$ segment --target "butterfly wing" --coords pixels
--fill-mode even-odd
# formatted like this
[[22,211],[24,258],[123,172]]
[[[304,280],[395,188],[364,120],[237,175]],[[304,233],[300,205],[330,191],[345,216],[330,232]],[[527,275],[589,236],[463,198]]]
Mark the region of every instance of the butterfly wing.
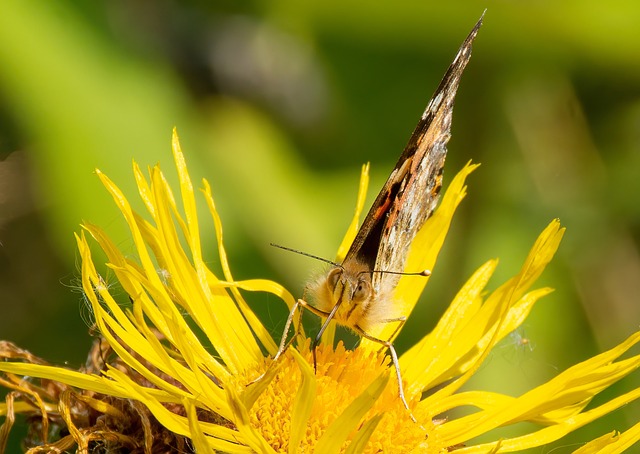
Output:
[[[343,263],[354,260],[364,264],[371,270],[402,272],[410,245],[418,231],[433,212],[437,204],[442,183],[442,172],[447,151],[446,145],[449,140],[453,106],[460,78],[470,58],[472,44],[482,23],[481,17],[463,43],[417,125],[395,167],[366,217],[347,254]],[[372,279],[375,290],[397,282],[397,274],[374,273]]]

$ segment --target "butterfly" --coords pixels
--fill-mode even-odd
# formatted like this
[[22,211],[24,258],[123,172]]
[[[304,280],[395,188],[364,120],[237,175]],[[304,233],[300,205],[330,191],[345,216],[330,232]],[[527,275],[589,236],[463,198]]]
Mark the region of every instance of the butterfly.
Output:
[[436,208],[442,184],[442,176],[450,133],[454,101],[461,76],[470,58],[472,44],[482,23],[481,17],[463,43],[419,121],[391,174],[372,205],[342,262],[338,263],[320,259],[331,264],[330,270],[308,286],[311,304],[302,299],[297,302],[290,314],[277,358],[286,347],[285,340],[295,311],[300,306],[325,319],[312,345],[315,367],[316,349],[322,335],[332,320],[354,332],[361,337],[380,344],[390,352],[398,381],[399,395],[405,408],[411,413],[404,394],[398,358],[391,341],[377,338],[368,333],[372,327],[387,323],[399,323],[391,340],[407,319],[403,316],[393,316],[394,291],[401,275],[429,275],[430,271],[405,272],[404,267],[411,244],[420,229]]

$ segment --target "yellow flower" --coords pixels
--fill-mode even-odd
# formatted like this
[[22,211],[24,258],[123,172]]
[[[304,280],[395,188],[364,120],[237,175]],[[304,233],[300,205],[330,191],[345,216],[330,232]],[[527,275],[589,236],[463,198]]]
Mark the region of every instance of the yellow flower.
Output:
[[[176,135],[172,147],[181,187],[176,198],[158,167],[151,168],[148,181],[135,163],[133,169],[147,216],[134,212],[125,196],[104,174],[97,172],[128,223],[137,252],[135,260],[124,255],[98,227],[88,224],[76,239],[82,260],[82,283],[102,337],[91,352],[87,367],[80,372],[51,366],[8,343],[0,343],[2,385],[12,390],[0,410],[7,417],[0,432],[1,449],[16,413],[41,417],[30,435],[33,443],[49,443],[46,448],[68,449],[75,444],[82,453],[96,447],[123,447],[148,453],[154,449],[237,453],[312,452],[317,453],[438,452],[482,453],[518,451],[545,445],[639,397],[639,388],[585,411],[593,396],[640,366],[640,356],[618,359],[640,339],[639,332],[612,349],[564,371],[550,381],[515,398],[493,392],[461,390],[499,341],[523,323],[536,301],[550,292],[549,288],[530,289],[554,255],[564,231],[555,220],[541,233],[519,272],[493,292],[484,291],[498,261],[488,261],[470,277],[432,332],[399,357],[405,393],[417,425],[402,404],[390,361],[378,344],[363,340],[352,352],[339,343],[334,349],[331,332],[317,351],[317,371],[313,369],[308,340],[301,329],[293,344],[276,363],[272,359],[279,347],[243,299],[243,292],[273,293],[291,308],[295,298],[278,283],[261,279],[237,281],[232,276],[223,243],[222,225],[206,180],[202,191],[215,225],[222,276],[214,274],[203,261],[195,194]],[[456,208],[465,195],[465,177],[477,167],[468,164],[453,180],[440,206],[415,238],[406,269],[432,269]],[[86,233],[93,237],[108,258],[108,266],[132,301],[130,307],[119,306],[95,269]],[[581,447],[577,452],[620,452],[640,439],[639,424],[621,434],[606,434]],[[428,279],[423,277],[402,276],[395,293],[396,303],[408,316]],[[529,434],[475,445],[473,439],[496,428],[526,421],[538,423]],[[367,184],[367,170],[365,166],[356,216],[337,255],[344,254],[355,234]],[[453,417],[452,409],[474,407],[474,413]],[[386,339],[393,333],[382,330],[370,334]],[[52,428],[64,428],[55,438]]]

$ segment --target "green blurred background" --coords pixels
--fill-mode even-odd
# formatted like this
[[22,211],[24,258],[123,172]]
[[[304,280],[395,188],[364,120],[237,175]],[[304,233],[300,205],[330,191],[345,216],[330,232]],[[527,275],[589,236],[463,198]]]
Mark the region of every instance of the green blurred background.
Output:
[[[270,277],[284,283],[297,295],[318,264],[268,246],[275,242],[331,258],[352,215],[361,163],[372,162],[371,199],[383,184],[427,102],[463,40],[486,6],[485,20],[458,93],[444,184],[470,159],[483,164],[469,179],[469,195],[462,205],[423,298],[396,344],[401,352],[429,331],[466,278],[489,257],[501,259],[492,289],[517,271],[538,233],[556,216],[568,229],[558,256],[540,282],[557,290],[538,304],[523,329],[496,349],[471,386],[517,394],[598,352],[611,347],[639,328],[640,318],[640,200],[640,4],[634,1],[586,2],[459,1],[446,6],[433,2],[342,2],[324,0],[307,2],[61,2],[4,2],[0,21],[0,335],[57,364],[81,365],[91,342],[77,279],[79,275],[73,235],[83,219],[101,225],[130,254],[134,251],[120,216],[92,171],[98,166],[134,199],[131,159],[145,167],[159,162],[175,182],[170,152],[171,127],[177,126],[194,181],[210,180],[224,223],[227,248],[236,278]],[[580,442],[616,429],[623,430],[638,420],[639,405],[631,405],[556,445],[554,452],[571,452]],[[262,294],[249,299],[278,338],[286,316],[280,301]],[[202,209],[204,244],[213,269],[217,269],[213,229]],[[640,385],[637,373],[605,394],[610,397]],[[531,342],[523,349],[522,336]]]

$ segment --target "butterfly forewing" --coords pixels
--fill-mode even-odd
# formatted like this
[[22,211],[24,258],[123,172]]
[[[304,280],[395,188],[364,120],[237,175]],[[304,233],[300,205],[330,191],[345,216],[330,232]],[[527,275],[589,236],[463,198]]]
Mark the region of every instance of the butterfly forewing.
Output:
[[[471,56],[471,48],[481,24],[481,18],[463,43],[416,127],[395,167],[366,217],[343,262],[346,267],[351,260],[363,263],[371,270],[397,272],[403,272],[408,250],[418,231],[436,207],[442,182],[442,172],[447,151],[446,147],[450,134],[453,106],[460,78]],[[373,290],[388,289],[394,287],[399,275],[379,272],[372,275]]]

